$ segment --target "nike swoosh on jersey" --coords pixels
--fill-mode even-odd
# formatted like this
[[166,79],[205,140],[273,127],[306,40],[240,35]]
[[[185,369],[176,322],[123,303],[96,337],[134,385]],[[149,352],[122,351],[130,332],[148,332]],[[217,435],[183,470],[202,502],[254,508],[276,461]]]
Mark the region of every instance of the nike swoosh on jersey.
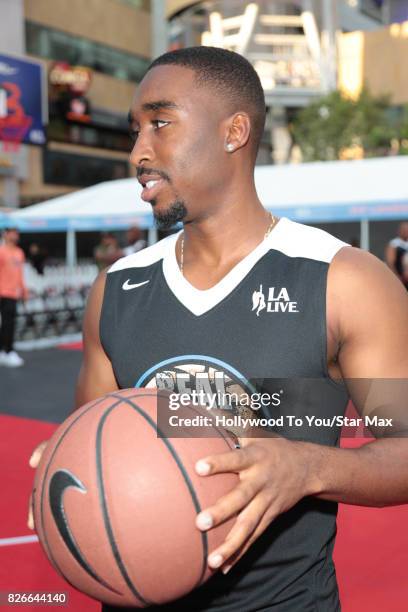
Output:
[[129,290],[137,288],[146,284],[150,282],[150,280],[145,281],[140,283],[130,284],[129,283],[130,279],[128,279],[123,283],[122,288],[124,290]]

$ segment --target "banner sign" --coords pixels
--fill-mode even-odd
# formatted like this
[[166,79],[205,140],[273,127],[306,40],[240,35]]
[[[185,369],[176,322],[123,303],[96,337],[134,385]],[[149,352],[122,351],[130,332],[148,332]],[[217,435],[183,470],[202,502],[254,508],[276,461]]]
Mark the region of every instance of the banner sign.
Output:
[[42,65],[38,62],[24,58],[20,58],[9,55],[0,54],[0,141],[7,142],[20,142],[27,144],[41,145],[45,143],[46,138],[44,125],[47,121],[47,104],[45,92],[46,91]]

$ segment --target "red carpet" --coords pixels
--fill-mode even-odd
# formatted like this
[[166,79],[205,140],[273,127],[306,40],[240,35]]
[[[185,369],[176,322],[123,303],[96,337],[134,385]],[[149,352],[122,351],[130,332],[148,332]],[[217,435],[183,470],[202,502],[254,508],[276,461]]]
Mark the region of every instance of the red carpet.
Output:
[[59,349],[68,350],[81,350],[83,349],[83,345],[82,341],[77,341],[79,342],[75,342],[57,345]]
[[[371,509],[340,505],[338,525],[338,535],[335,555],[343,612],[407,612],[408,582],[406,577],[408,565],[408,534],[406,528],[408,517],[408,505],[381,509]],[[27,463],[32,450],[40,441],[49,437],[55,426],[35,420],[0,415],[0,425],[2,434],[0,452],[0,475],[8,495],[0,495],[0,538],[33,535],[26,526],[27,502],[33,479],[33,472]],[[0,546],[0,591],[10,590],[23,591],[65,591],[69,593],[69,605],[63,609],[74,612],[95,612],[100,609],[99,604],[75,591],[64,582],[49,564],[38,543],[9,546]],[[358,445],[361,441],[346,439],[345,443],[348,447]],[[24,610],[37,610],[43,607],[24,606]]]
[[[7,495],[0,495],[0,538],[35,535],[26,527],[28,498],[32,485],[34,472],[28,465],[28,460],[34,447],[41,441],[50,437],[57,426],[39,421],[0,415],[1,444],[0,449],[0,473]],[[0,546],[0,591],[41,591],[68,592],[69,604],[63,608],[59,606],[35,606],[25,605],[22,610],[37,610],[50,608],[75,612],[95,612],[101,609],[99,604],[71,588],[54,570],[37,543],[9,546]],[[2,606],[2,609],[16,609],[16,607]]]

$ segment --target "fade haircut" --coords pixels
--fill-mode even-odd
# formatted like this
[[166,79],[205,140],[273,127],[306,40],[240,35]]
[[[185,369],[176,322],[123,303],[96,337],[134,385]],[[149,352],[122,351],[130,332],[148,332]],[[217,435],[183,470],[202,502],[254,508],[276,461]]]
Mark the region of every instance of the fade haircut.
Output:
[[190,47],[165,53],[157,58],[150,64],[148,71],[159,65],[177,65],[192,69],[195,73],[195,81],[198,86],[207,86],[212,88],[218,95],[224,99],[231,112],[244,111],[248,113],[251,123],[252,152],[255,159],[260,144],[264,129],[266,111],[264,93],[259,76],[249,61],[242,56],[234,52],[216,47],[200,46],[198,47]]

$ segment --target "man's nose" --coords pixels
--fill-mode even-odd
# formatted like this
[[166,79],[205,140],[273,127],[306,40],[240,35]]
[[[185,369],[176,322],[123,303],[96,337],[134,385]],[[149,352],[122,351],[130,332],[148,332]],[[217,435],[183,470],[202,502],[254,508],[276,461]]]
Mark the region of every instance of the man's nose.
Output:
[[129,162],[134,166],[137,167],[147,162],[148,163],[153,161],[153,150],[149,139],[146,133],[140,132],[130,154]]

